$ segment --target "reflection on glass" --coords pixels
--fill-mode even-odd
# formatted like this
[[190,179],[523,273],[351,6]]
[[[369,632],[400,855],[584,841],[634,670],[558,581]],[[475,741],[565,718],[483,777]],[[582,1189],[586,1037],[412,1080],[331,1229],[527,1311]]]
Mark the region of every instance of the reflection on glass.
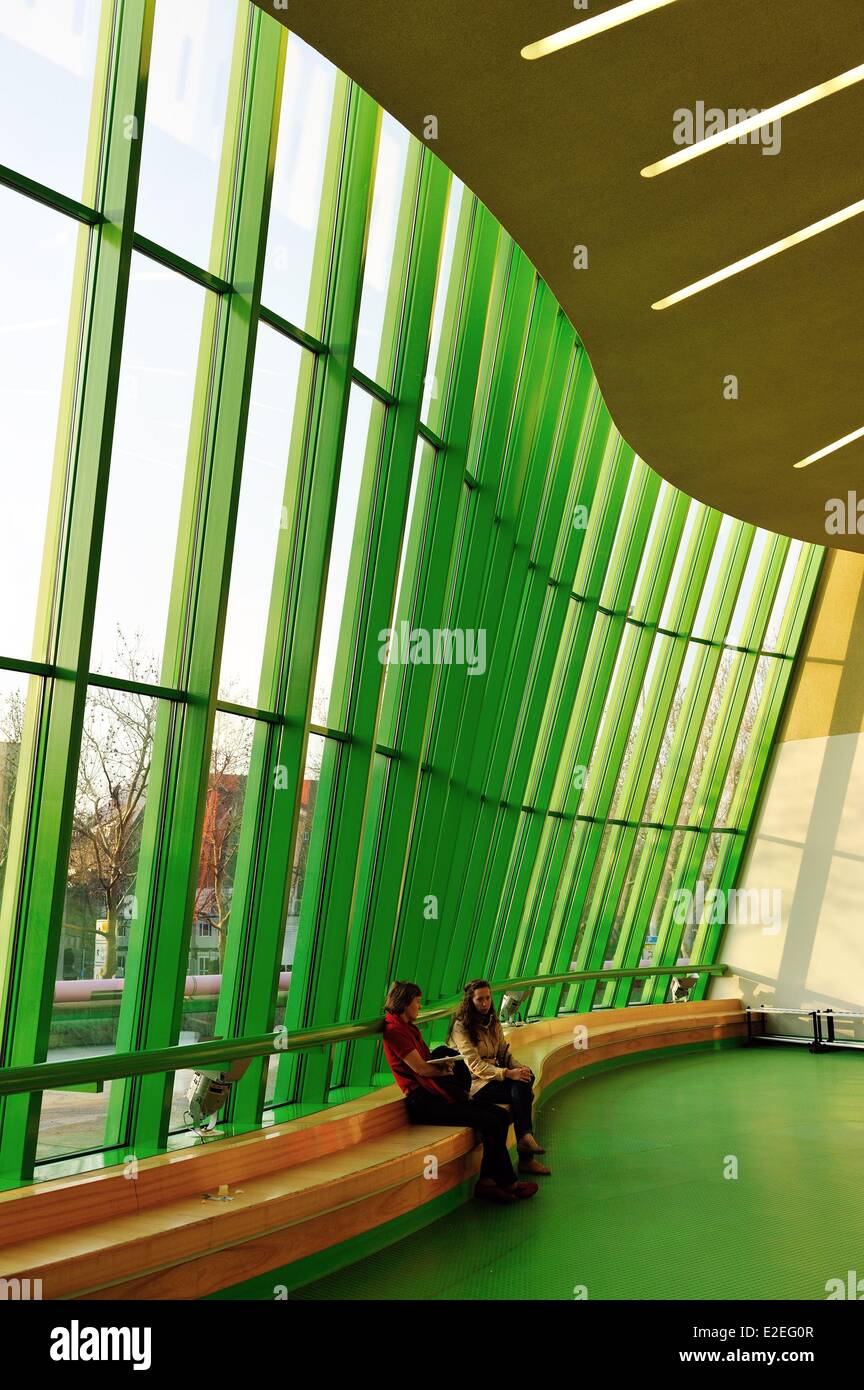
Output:
[[135,228],[139,233],[202,267],[209,267],[212,235],[236,15],[236,0],[157,0],[154,25]]
[[[397,632],[402,621],[410,624],[409,609],[411,595],[403,592],[406,557],[414,521],[414,513],[421,468],[425,466],[427,472],[435,467],[435,450],[427,443],[419,438],[415,451],[406,518],[401,549],[391,627]],[[387,744],[392,742],[395,732],[396,701],[398,697],[398,679],[394,689],[394,651],[403,651],[402,640],[398,639],[389,646],[389,659],[385,664],[383,693],[378,735],[378,741]],[[409,577],[412,584],[415,575]]]
[[661,629],[672,630],[672,619],[680,610],[680,590],[685,561],[688,557],[693,531],[704,510],[698,502],[690,501],[681,537],[679,541],[672,573],[668,585],[659,623]]
[[4,0],[0,8],[0,163],[75,199],[81,199],[95,65],[101,0]]
[[3,299],[0,327],[0,473],[3,491],[0,551],[0,655],[39,658],[45,653],[33,650],[36,607],[42,562],[70,303],[77,224],[23,196],[0,188],[0,277]]
[[464,193],[464,185],[454,176],[451,183],[440,270],[437,284],[432,323],[432,329],[421,414],[422,421],[428,421],[433,402],[439,403],[445,382],[439,379],[439,357],[445,312],[453,266],[456,237]]
[[[281,960],[274,1028],[283,1025],[292,968],[296,950],[297,934],[306,879],[306,873],[313,820],[317,803],[317,795],[325,744],[324,737],[312,734],[308,738],[306,761],[302,788]],[[269,1064],[265,1104],[271,1104],[275,1091],[279,1057],[274,1055]]]
[[92,670],[123,676],[130,649],[145,666],[159,668],[165,637],[205,294],[205,290],[137,254],[133,258],[122,359],[98,597],[94,628]]
[[354,365],[362,372],[373,379],[377,378],[388,289],[396,241],[398,218],[410,137],[408,131],[385,112],[382,119],[372,212],[370,224]]
[[261,303],[295,325],[316,332],[320,325],[308,321],[307,313],[336,74],[336,68],[292,33],[288,45],[280,115]]
[[633,789],[632,782],[628,786],[633,755],[640,741],[644,741],[643,722],[646,711],[650,709],[649,698],[652,689],[657,663],[663,647],[668,644],[669,638],[655,637],[635,709],[629,735],[623,754],[610,815],[615,818],[622,818],[628,815],[631,809],[628,804]]
[[[668,523],[668,514],[666,510],[672,489],[664,479],[661,483],[655,503],[650,526],[644,545],[642,557],[633,589],[633,596],[628,615],[644,621],[647,603],[652,592],[656,570],[657,557],[652,553],[661,519]],[[652,567],[649,573],[649,563]]]
[[676,732],[691,682],[697,657],[702,652],[690,643],[683,663],[665,728],[642,817],[647,820],[655,818],[652,814],[668,766],[671,761],[676,742]]
[[758,726],[764,721],[766,693],[769,682],[776,674],[778,665],[776,657],[762,656],[758,660],[752,684],[734,749],[731,757],[724,787],[714,819],[716,825],[737,824],[741,808],[736,806],[733,815],[733,802],[738,800],[736,794],[752,740],[757,736]]
[[687,783],[678,815],[678,822],[683,823],[690,820],[695,824],[701,822],[705,813],[705,794],[708,789],[703,787],[702,796],[697,803],[696,798],[706,761],[710,755],[714,757],[716,750],[712,747],[719,719],[731,680],[739,675],[743,658],[739,653],[723,651],[711,691],[699,738],[694,752]]
[[352,544],[354,535],[367,441],[373,420],[376,424],[383,407],[358,386],[351,391],[342,459],[316,673],[312,714],[312,722],[326,726],[330,720],[330,708],[341,623],[345,601]]
[[726,556],[727,549],[734,527],[736,531],[740,530],[740,524],[735,523],[729,516],[723,516],[713,549],[709,566],[692,631],[694,637],[708,637],[712,635],[711,631],[715,617],[723,596],[715,592],[720,569]]
[[281,972],[290,971],[294,960],[297,932],[306,878],[306,871],[313,819],[317,802],[317,794],[325,743],[325,738],[311,733],[308,740],[292,874],[281,963]]
[[781,630],[786,614],[793,583],[804,548],[802,541],[793,540],[790,545],[771,615],[763,643],[763,648],[770,651],[778,649]]
[[284,336],[263,325],[259,328],[253,376],[219,689],[220,698],[237,704],[256,705],[271,595],[271,587],[279,537],[289,521],[284,509],[285,477],[299,373],[303,350]]
[[[146,696],[96,687],[89,692],[85,711],[62,927],[55,973],[56,980],[47,1061],[89,1057],[112,1052],[116,1045],[118,1017],[131,935],[141,914],[135,888],[158,702]],[[42,1159],[100,1145],[102,1141],[108,1100],[108,1087],[102,1093],[45,1091],[41,1117],[38,1156]]]
[[208,780],[188,960],[188,975],[192,982],[184,993],[180,1045],[213,1037],[231,918],[232,902],[238,852],[255,726],[252,720],[217,711],[211,747]]
[[20,750],[24,725],[25,704],[29,679],[16,673],[0,671],[0,903],[7,869],[14,802],[18,780]]
[[739,592],[735,608],[726,639],[728,645],[744,645],[751,637],[749,630],[745,630],[745,624],[750,616],[750,611],[756,583],[767,547],[772,538],[768,533],[760,528],[756,531],[750,550],[746,568]]

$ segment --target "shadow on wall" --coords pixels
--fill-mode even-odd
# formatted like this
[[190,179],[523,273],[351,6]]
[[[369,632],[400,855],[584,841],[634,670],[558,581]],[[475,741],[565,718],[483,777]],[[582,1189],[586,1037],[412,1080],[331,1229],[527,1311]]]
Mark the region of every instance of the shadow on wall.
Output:
[[814,606],[814,615],[772,761],[758,820],[754,827],[740,882],[742,889],[780,895],[780,920],[767,926],[752,922],[730,924],[726,932],[722,958],[740,975],[716,983],[712,996],[734,996],[754,1004],[864,1009],[864,661],[864,558],[836,550],[829,555]]

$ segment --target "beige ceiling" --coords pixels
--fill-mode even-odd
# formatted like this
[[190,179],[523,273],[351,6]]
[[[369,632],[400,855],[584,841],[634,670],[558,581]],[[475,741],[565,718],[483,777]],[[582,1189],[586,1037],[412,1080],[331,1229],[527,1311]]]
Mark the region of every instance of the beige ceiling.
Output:
[[[529,63],[519,55],[524,45],[620,2],[591,0],[589,11],[576,10],[570,0],[291,0],[278,17],[352,77],[420,139],[427,114],[439,117],[435,152],[481,198],[535,263],[582,337],[614,420],[625,438],[654,469],[686,492],[737,517],[803,539],[864,551],[864,534],[835,538],[825,532],[826,502],[853,490],[864,500],[864,439],[801,471],[793,463],[864,425],[864,216],[859,216],[679,305],[657,313],[652,302],[864,197],[864,82],[784,119],[780,154],[764,155],[760,145],[729,145],[653,180],[642,179],[640,168],[674,151],[674,113],[680,108],[764,109],[864,62],[864,0],[683,0],[551,56]],[[573,246],[588,249],[588,269],[573,269]],[[724,399],[724,380],[738,377],[739,399]],[[273,0],[256,0],[271,14]]]

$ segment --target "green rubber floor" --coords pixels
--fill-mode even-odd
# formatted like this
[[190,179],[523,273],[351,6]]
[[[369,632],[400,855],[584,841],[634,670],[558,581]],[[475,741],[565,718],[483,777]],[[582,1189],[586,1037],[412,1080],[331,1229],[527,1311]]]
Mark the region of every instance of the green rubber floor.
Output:
[[860,1182],[864,1155],[864,1055],[852,1052],[812,1055],[805,1049],[779,1046],[736,1050],[652,1061],[576,1082],[555,1094],[541,1110],[537,1128],[553,1170],[534,1199],[505,1209],[473,1201],[387,1249],[293,1292],[294,1300],[571,1300],[579,1295],[594,1300],[733,1299],[825,1300],[828,1280],[864,1276],[864,1204]]

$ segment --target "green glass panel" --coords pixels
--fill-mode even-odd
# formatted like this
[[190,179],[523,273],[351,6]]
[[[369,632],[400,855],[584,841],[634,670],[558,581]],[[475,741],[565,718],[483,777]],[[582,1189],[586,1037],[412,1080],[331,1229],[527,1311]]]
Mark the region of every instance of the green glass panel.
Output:
[[387,344],[383,340],[387,297],[399,226],[399,216],[410,141],[409,132],[385,112],[381,125],[371,218],[369,229],[354,362],[357,369],[373,380],[377,379],[380,358],[386,353]]
[[[83,186],[102,0],[3,0],[0,17],[0,163],[76,200],[84,197]],[[11,283],[4,275],[4,289]]]
[[46,655],[34,649],[34,629],[53,466],[77,239],[89,235],[71,220],[15,192],[0,187],[0,274],[3,286],[3,307],[0,328],[0,477],[2,481],[2,514],[7,518],[0,551],[0,639],[0,654],[19,658]]
[[[125,0],[117,8],[76,1],[7,0],[0,23],[0,119],[0,257],[7,307],[0,339],[0,501],[13,522],[0,555],[0,586],[16,600],[0,607],[0,966],[4,1065],[375,1017],[392,976],[416,977],[426,998],[450,994],[467,975],[549,974],[716,960],[723,924],[674,918],[676,890],[736,881],[821,563],[820,553],[715,512],[663,483],[617,434],[579,339],[524,253],[434,155],[272,14],[241,0]],[[37,1134],[40,1171],[187,1144],[186,1071],[117,1080],[103,1091],[50,1093],[1,1105],[3,1182],[31,1176]],[[229,1133],[362,1091],[382,1078],[377,1044],[365,1041],[255,1061],[220,1122]],[[641,978],[532,989],[530,1013],[636,1004],[665,998],[669,981]],[[99,191],[112,222],[71,205]],[[126,131],[103,114],[135,110]]]
[[288,43],[278,128],[276,157],[262,291],[262,304],[296,326],[316,333],[321,325],[309,319],[308,309],[324,180],[327,149],[337,74],[331,64],[292,33]]
[[284,501],[286,467],[294,417],[303,352],[294,342],[261,324],[257,342],[224,638],[219,693],[222,700],[253,706],[259,704],[259,688],[270,604],[270,592],[280,536],[290,525]]
[[365,537],[356,530],[362,514],[360,508],[361,487],[368,456],[367,443],[380,428],[384,409],[365,391],[356,386],[351,393],[346,426],[338,493],[331,544],[314,687],[312,721],[325,727],[330,723],[331,701],[343,613],[346,601],[352,545],[362,545]]
[[[91,686],[85,709],[63,917],[54,975],[56,982],[46,1060],[54,1061],[115,1051],[129,944],[140,928],[141,910],[135,887],[144,814],[148,795],[158,701],[146,695]],[[110,1082],[100,1094],[47,1092],[41,1114],[37,1161],[101,1146],[110,1092]]]
[[198,266],[217,270],[210,262],[237,8],[236,0],[157,0],[154,24],[135,231]]
[[173,563],[176,550],[193,405],[198,351],[207,294],[198,285],[136,253],[132,264],[97,602],[95,615],[91,667],[94,671],[128,679],[159,681],[168,619]]

